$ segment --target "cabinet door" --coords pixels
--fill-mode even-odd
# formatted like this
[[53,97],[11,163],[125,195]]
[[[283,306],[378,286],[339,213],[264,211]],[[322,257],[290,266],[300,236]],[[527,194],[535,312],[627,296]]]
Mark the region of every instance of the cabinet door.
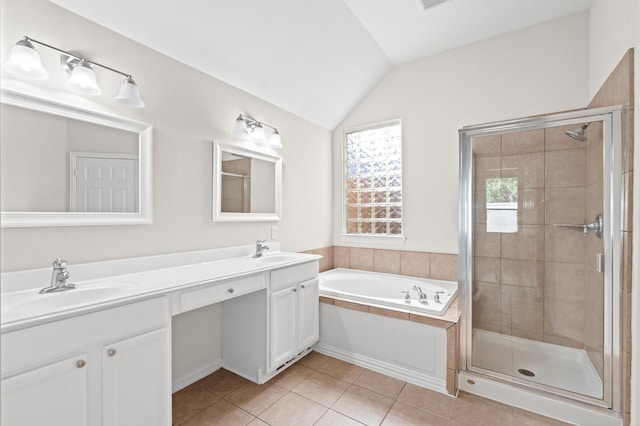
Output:
[[270,297],[270,370],[273,370],[293,358],[297,353],[297,306],[298,302],[297,297],[297,286],[291,287],[272,293]]
[[127,425],[148,426],[169,425],[171,421],[170,408],[171,399],[170,378],[170,347],[168,329],[161,329],[103,346],[103,425]]
[[21,374],[2,380],[2,426],[31,426],[35,425],[68,426],[76,425],[81,426],[89,424],[87,390],[88,384],[87,357],[85,353],[31,370]]
[[299,302],[299,324],[298,349],[299,351],[307,348],[318,342],[319,338],[319,279],[314,279],[300,283],[299,288],[298,296]]

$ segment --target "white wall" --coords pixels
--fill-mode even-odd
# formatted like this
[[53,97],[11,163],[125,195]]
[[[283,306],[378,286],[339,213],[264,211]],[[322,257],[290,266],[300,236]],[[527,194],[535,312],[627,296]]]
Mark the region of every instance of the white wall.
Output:
[[[635,47],[634,81],[635,93],[634,117],[635,135],[640,135],[640,114],[639,110],[640,100],[638,93],[640,86],[640,10],[640,3],[636,0],[619,0],[615,1],[599,0],[593,0],[590,17],[590,38],[589,87],[590,99],[595,94],[622,57],[629,48]],[[638,329],[640,322],[640,249],[640,233],[636,231],[633,236],[633,259],[632,286],[633,290],[632,311],[632,367],[631,390],[631,425],[640,425],[640,334]],[[640,177],[638,173],[634,173],[634,192],[633,197],[636,204],[640,201]],[[640,209],[636,207],[633,212],[633,230],[640,230]],[[640,162],[640,144],[635,136],[634,162],[636,169]]]
[[271,223],[212,223],[212,140],[228,140],[238,113],[246,113],[279,128],[283,143],[283,216],[278,228],[282,250],[299,251],[331,245],[331,132],[294,115],[77,16],[44,0],[3,0],[0,4],[1,58],[5,60],[15,42],[25,35],[63,49],[79,51],[95,61],[132,74],[139,85],[147,107],[137,110],[118,106],[113,98],[123,77],[97,68],[96,74],[104,94],[95,98],[74,95],[64,89],[66,74],[59,65],[59,54],[42,47],[37,47],[51,78],[41,83],[14,79],[3,70],[1,83],[4,87],[151,123],[154,127],[154,223],[147,226],[130,226],[3,229],[1,235],[2,271],[45,267],[58,256],[64,256],[71,264],[136,256],[249,244],[258,239],[270,238]]
[[342,131],[351,127],[397,118],[403,118],[403,212],[406,241],[402,247],[392,246],[387,248],[449,253],[457,253],[458,187],[458,128],[468,125],[583,107],[587,105],[588,65],[588,13],[585,12],[476,43],[396,67],[353,111],[333,133],[334,158],[334,245],[355,245],[341,242],[340,237],[342,222],[341,154]]

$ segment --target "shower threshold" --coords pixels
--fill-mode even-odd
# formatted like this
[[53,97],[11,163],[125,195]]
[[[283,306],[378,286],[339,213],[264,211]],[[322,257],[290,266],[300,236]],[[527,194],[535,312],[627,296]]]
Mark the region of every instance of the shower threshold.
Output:
[[568,391],[598,399],[603,398],[603,386],[600,377],[585,351],[553,344],[525,339],[482,330],[474,330],[473,339],[473,366],[528,381]]

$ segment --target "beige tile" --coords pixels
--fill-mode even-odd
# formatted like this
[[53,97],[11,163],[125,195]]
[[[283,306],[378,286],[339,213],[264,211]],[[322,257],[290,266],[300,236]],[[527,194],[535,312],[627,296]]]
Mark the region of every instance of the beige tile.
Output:
[[633,71],[634,67],[633,60],[634,56],[633,49],[629,49],[620,61],[596,94],[587,108],[594,108],[613,105],[624,105],[632,103],[633,99]]
[[305,251],[302,253],[313,254],[317,254],[323,257],[319,260],[319,272],[323,272],[329,270],[334,269],[334,246],[329,246],[331,247],[326,247],[318,249],[311,250]]
[[586,240],[581,229],[569,228],[563,228],[551,226],[546,226],[545,233],[545,260],[552,262],[574,263],[578,264],[583,263],[586,249]]
[[355,269],[369,271],[373,271],[373,249],[363,248],[350,248],[350,268]]
[[336,299],[335,298],[334,303],[335,306],[347,309],[359,311],[364,312],[368,312],[369,307],[368,306],[364,304],[346,301],[344,300]]
[[511,298],[512,326],[513,329],[533,331],[538,332],[542,332],[543,322],[543,316],[544,312],[542,299],[535,299],[523,298],[512,296]]
[[188,426],[244,426],[251,422],[255,417],[224,400],[221,399],[199,414],[193,417],[183,425]]
[[430,253],[430,278],[443,280],[454,281],[458,281],[458,257],[456,254],[452,254]]
[[511,425],[513,416],[511,407],[474,395],[464,392],[460,392],[457,399],[455,400],[451,414],[451,419],[462,425]]
[[362,423],[356,421],[344,415],[339,413],[332,410],[328,410],[320,419],[319,421],[314,424],[314,426],[362,426]]
[[331,297],[323,296],[319,296],[319,302],[322,303],[333,305],[335,301],[335,299]]
[[350,264],[349,260],[350,256],[350,248],[346,247],[334,246],[334,258],[333,262],[335,268],[350,268]]
[[502,156],[502,178],[513,177],[518,178],[518,188],[526,189],[537,188],[544,188],[545,177],[544,172],[545,168],[543,152]]
[[387,415],[382,424],[382,426],[447,426],[448,422],[447,419],[400,402],[396,401]]
[[297,426],[312,425],[321,418],[328,409],[315,402],[294,393],[290,392],[262,413],[259,418],[272,426]]
[[447,368],[446,390],[449,395],[455,396],[458,391],[458,379],[457,366],[456,369]]
[[369,313],[388,317],[393,318],[404,320],[409,320],[409,311],[405,311],[394,309],[377,307],[375,306],[369,306],[368,311]]
[[564,300],[584,301],[587,288],[585,284],[587,282],[585,268],[582,264],[546,262],[545,267],[545,297]]
[[585,308],[583,303],[563,300],[547,299],[544,305],[544,333],[564,337],[580,340],[584,339],[585,333],[584,325],[585,323]]
[[423,252],[402,251],[400,257],[400,274],[410,276],[426,278],[429,276],[429,253]]
[[499,156],[501,149],[501,135],[496,135],[487,136],[479,137],[473,137],[472,142],[472,150],[474,156]]
[[406,384],[406,382],[369,370],[365,370],[357,379],[354,384],[387,397],[396,399]]
[[325,355],[315,351],[312,351],[297,362],[298,365],[304,366],[313,370],[317,369],[326,363],[331,357]]
[[235,374],[223,369],[221,369],[198,381],[197,384],[218,395],[224,397],[242,386],[248,382],[247,380]]
[[622,182],[623,186],[622,191],[622,209],[623,217],[621,226],[623,231],[631,231],[633,228],[633,171],[629,171],[622,175]]
[[534,413],[517,408],[513,407],[513,426],[558,426],[569,425],[569,424],[553,418],[547,417]]
[[509,285],[523,287],[531,287],[539,289],[543,289],[544,277],[544,262],[535,260],[507,259],[502,259],[501,264],[501,283]]
[[546,223],[551,225],[556,224],[585,224],[587,219],[585,214],[586,206],[586,195],[584,187],[568,187],[564,188],[546,188],[546,198],[545,202],[546,208]]
[[400,251],[392,250],[387,250],[373,249],[373,270],[377,272],[395,274],[400,274]]
[[476,227],[480,226],[484,226],[486,228],[487,217],[486,208],[486,193],[484,189],[482,190],[475,190],[474,193],[474,204],[473,202],[474,215],[473,219]]
[[520,225],[516,233],[504,233],[500,235],[501,243],[501,257],[506,258],[517,259],[544,260],[544,240],[545,230],[543,225]]
[[544,335],[541,329],[522,329],[513,327],[511,330],[511,334],[512,336],[530,340],[544,342]]
[[585,186],[586,180],[586,153],[584,148],[572,149],[546,152],[544,161],[545,177],[545,188],[570,187],[576,187]]
[[[623,260],[622,279],[622,289],[627,292],[631,292],[632,288],[632,278],[633,256],[633,247],[632,243],[633,239],[633,232],[622,232],[623,251],[622,256]],[[640,289],[635,290],[640,292]]]
[[552,334],[545,334],[543,341],[549,343],[568,347],[572,348],[583,349],[584,343],[580,341],[570,338],[560,336],[556,336]]
[[355,365],[335,358],[330,358],[328,362],[318,369],[318,371],[347,382],[352,383],[364,372],[364,368]]
[[497,156],[493,157],[474,157],[474,190],[484,192],[487,179],[495,179],[500,177],[501,171],[501,157]]
[[344,381],[320,372],[316,371],[295,387],[292,391],[327,407],[330,407],[342,394],[351,384]]
[[435,414],[446,418],[450,416],[452,407],[453,408],[455,399],[447,395],[411,384],[407,384],[402,391],[398,399],[396,400],[413,407],[428,411]]
[[603,178],[603,130],[602,121],[591,122],[585,132],[587,139],[585,143],[586,149],[586,179],[585,181],[587,185],[598,182],[602,182]]
[[249,423],[248,426],[270,426],[265,422],[263,421],[258,418],[254,418],[254,420]]
[[604,275],[590,268],[585,268],[584,302],[588,309],[595,314],[600,321],[603,321],[604,317]]
[[[622,348],[626,351],[631,352],[632,348],[632,336],[631,338],[632,326],[631,318],[632,310],[632,293],[628,292],[622,292],[622,301]],[[640,291],[637,288],[636,291]]]
[[500,257],[500,234],[493,232],[487,232],[485,226],[477,226],[474,230],[474,253],[476,256],[489,257]]
[[604,198],[603,185],[602,181],[600,181],[595,183],[589,184],[585,187],[586,203],[585,214],[586,218],[584,223],[590,223],[594,221],[597,214],[601,214],[603,211],[603,200]]
[[379,425],[385,417],[393,404],[394,400],[379,394],[355,385],[351,385],[342,395],[331,407],[334,411],[341,413],[351,418],[368,425]]
[[544,189],[530,188],[520,188],[518,191],[518,224],[523,225],[545,224],[545,214],[546,206]]
[[314,372],[314,370],[303,365],[298,362],[289,367],[284,371],[277,375],[277,376],[270,380],[270,383],[280,386],[286,389],[290,390],[297,386],[305,379]]
[[477,281],[485,282],[490,283],[500,283],[500,259],[491,257],[492,258],[476,256],[474,258],[474,276]]
[[622,400],[623,410],[628,412],[630,411],[631,397],[631,383],[630,385],[632,371],[631,366],[631,352],[622,350],[622,361],[621,365],[622,371]]
[[220,396],[214,394],[206,390],[197,384],[193,384],[179,391],[172,395],[172,416],[174,425],[180,425],[190,418],[199,413],[220,399]]
[[518,154],[544,151],[545,147],[545,133],[543,128],[535,130],[507,133],[502,134],[502,147],[501,151],[502,155]]
[[287,393],[287,389],[274,384],[270,384],[258,385],[254,383],[248,383],[225,397],[225,400],[250,413],[257,416]]

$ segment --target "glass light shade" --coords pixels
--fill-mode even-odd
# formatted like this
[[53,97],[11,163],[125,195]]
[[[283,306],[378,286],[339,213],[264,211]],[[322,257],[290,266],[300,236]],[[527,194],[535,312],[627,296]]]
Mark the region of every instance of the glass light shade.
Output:
[[283,146],[282,147],[281,137],[277,129],[276,128],[270,137],[269,142],[269,146],[276,148],[282,148]]
[[99,95],[102,93],[96,82],[95,74],[89,66],[80,62],[73,68],[70,79],[64,84],[68,89],[79,94],[94,95]]
[[247,134],[246,124],[245,121],[241,115],[239,115],[236,120],[233,128],[232,133],[235,136],[246,136]]
[[145,104],[141,97],[139,89],[135,82],[132,78],[128,77],[123,82],[120,86],[119,90],[115,98],[116,102],[122,105],[134,108],[140,108],[145,106]]
[[256,139],[257,140],[264,140],[265,138],[265,132],[263,126],[258,122],[253,129],[251,133],[252,138]]
[[18,76],[38,80],[46,80],[49,76],[45,69],[43,68],[40,57],[38,53],[29,42],[25,40],[22,40],[12,48],[11,53],[8,59],[4,64],[4,68],[11,73]]

